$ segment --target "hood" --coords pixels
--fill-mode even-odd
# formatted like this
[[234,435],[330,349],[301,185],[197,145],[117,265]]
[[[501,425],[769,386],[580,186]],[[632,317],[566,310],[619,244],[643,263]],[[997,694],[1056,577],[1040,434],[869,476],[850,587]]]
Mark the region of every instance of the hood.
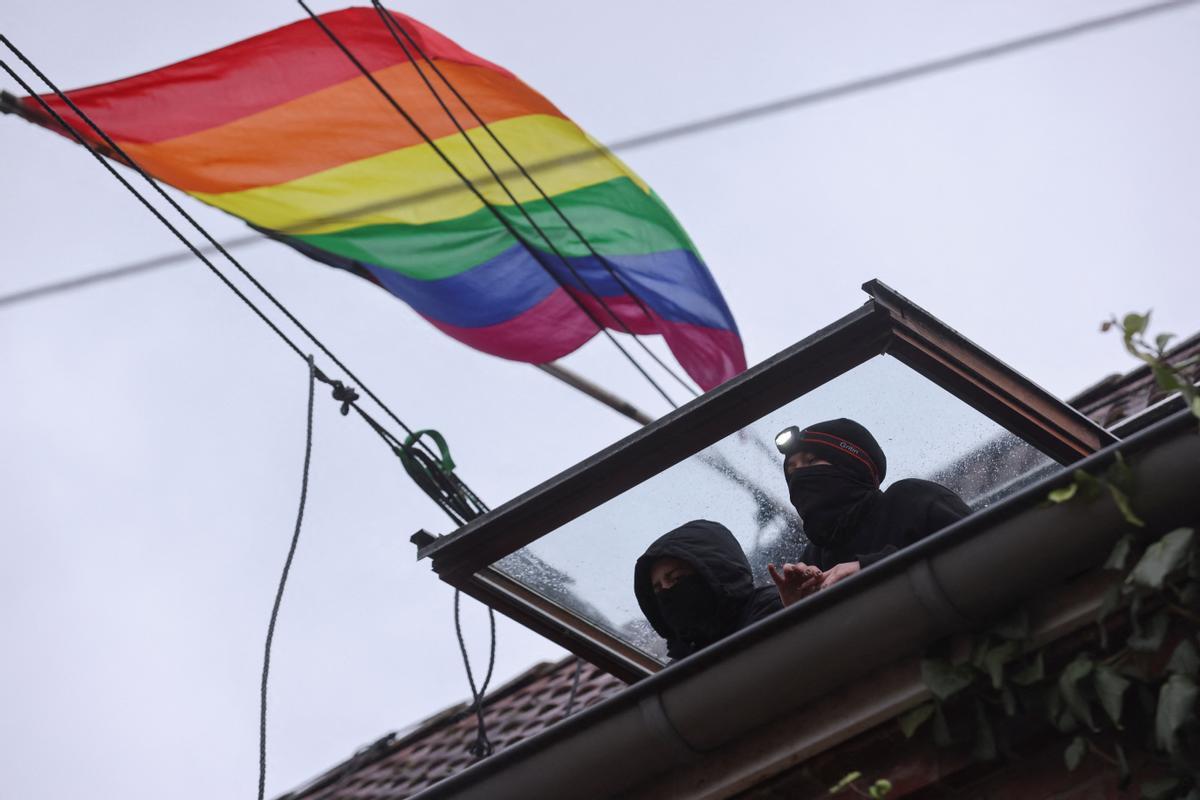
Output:
[[727,601],[730,611],[740,611],[754,591],[752,571],[744,551],[729,529],[718,523],[706,520],[694,520],[669,532],[650,545],[635,565],[635,593],[641,610],[656,632],[670,642],[674,634],[661,617],[650,580],[651,564],[660,557],[675,557],[690,564],[706,583]]

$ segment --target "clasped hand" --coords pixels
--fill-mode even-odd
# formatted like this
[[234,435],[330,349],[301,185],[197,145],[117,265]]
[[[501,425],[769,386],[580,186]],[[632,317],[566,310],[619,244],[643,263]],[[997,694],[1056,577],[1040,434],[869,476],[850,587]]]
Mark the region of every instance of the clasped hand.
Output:
[[778,589],[784,606],[788,606],[821,589],[827,588],[837,582],[859,571],[861,566],[859,561],[839,563],[824,572],[815,566],[801,563],[785,564],[778,570],[773,564],[768,564],[768,570]]

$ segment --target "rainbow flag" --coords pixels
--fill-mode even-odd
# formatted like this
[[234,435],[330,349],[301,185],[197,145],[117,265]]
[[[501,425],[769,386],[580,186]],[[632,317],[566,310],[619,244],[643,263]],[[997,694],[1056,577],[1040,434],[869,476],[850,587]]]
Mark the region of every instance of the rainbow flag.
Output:
[[[637,334],[661,334],[683,368],[706,391],[746,368],[736,324],[712,276],[681,226],[647,184],[548,101],[505,69],[468,52],[441,34],[402,13],[391,17],[407,31],[623,281],[616,281],[526,179],[504,177],[509,188],[608,309],[603,308],[549,249],[470,149],[373,8],[349,8],[321,18],[536,252],[519,243],[311,20],[301,21],[154,71],[68,93],[147,173],[243,220],[310,257],[368,279],[403,300],[437,328],[471,347],[506,359],[545,363],[575,350],[599,332],[580,305],[609,327],[621,330],[613,314]],[[514,166],[418,56],[417,60],[475,143],[502,175]],[[92,141],[97,139],[58,99],[47,95],[46,100]],[[32,97],[21,99],[32,117],[41,113]]]

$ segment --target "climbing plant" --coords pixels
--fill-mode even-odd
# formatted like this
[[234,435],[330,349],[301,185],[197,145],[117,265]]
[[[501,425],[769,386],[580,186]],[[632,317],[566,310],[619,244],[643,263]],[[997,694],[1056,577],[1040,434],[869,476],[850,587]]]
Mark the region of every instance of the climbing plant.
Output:
[[[908,712],[897,721],[905,736],[911,737],[928,724],[938,746],[969,745],[977,759],[994,759],[1009,748],[1008,732],[1023,721],[1041,720],[1061,737],[1065,767],[1073,772],[1088,759],[1101,759],[1116,769],[1123,787],[1136,778],[1146,800],[1200,799],[1200,719],[1197,715],[1200,684],[1200,548],[1194,528],[1180,527],[1146,543],[1133,534],[1145,524],[1136,512],[1130,467],[1119,457],[1100,475],[1077,469],[1070,484],[1048,493],[1050,504],[1094,502],[1107,494],[1130,528],[1115,545],[1103,567],[1114,576],[1096,617],[1098,635],[1066,657],[1032,645],[1028,612],[1022,609],[995,627],[974,636],[951,656],[926,658],[921,662],[922,678],[935,699]],[[1166,354],[1172,335],[1160,334],[1150,339],[1148,312],[1107,321],[1101,330],[1120,329],[1127,351],[1148,365],[1160,389],[1180,393],[1191,412],[1200,419],[1200,397],[1184,370],[1196,363],[1196,358],[1169,364]]]

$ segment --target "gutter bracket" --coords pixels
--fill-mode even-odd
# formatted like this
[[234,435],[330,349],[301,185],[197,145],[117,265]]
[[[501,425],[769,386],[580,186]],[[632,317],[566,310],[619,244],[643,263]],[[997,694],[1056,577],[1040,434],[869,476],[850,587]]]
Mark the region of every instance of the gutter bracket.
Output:
[[934,620],[939,627],[956,631],[970,628],[978,624],[956,607],[938,580],[928,559],[921,559],[910,566],[905,572],[908,583],[918,601]]
[[654,740],[662,746],[661,750],[664,756],[670,757],[677,764],[692,764],[700,760],[703,753],[692,747],[673,725],[663,708],[661,695],[654,693],[640,700],[638,704],[639,712],[646,729],[652,734]]

